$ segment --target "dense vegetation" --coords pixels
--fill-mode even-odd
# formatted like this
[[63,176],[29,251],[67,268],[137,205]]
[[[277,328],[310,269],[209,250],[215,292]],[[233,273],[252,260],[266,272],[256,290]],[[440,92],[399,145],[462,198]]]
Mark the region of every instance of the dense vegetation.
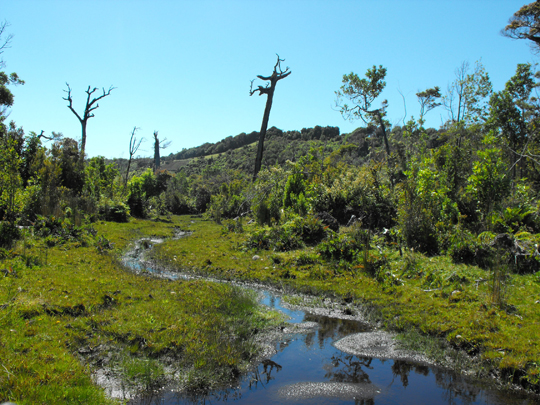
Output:
[[[103,337],[112,336],[127,346],[136,344],[126,330],[112,330],[103,319],[116,289],[140,300],[122,299],[126,310],[148,313],[143,295],[155,287],[126,287],[139,283],[127,272],[106,270],[115,260],[101,255],[110,245],[103,221],[123,222],[123,231],[138,222],[133,219],[188,214],[203,214],[218,225],[207,224],[212,240],[218,241],[217,228],[237,243],[230,247],[225,240],[203,247],[201,239],[164,244],[156,254],[174,266],[217,273],[223,276],[285,281],[297,287],[329,293],[377,307],[388,325],[400,329],[416,328],[481,357],[509,381],[539,390],[538,301],[540,290],[540,198],[540,102],[536,96],[538,77],[531,64],[519,64],[503,90],[494,92],[485,69],[479,61],[473,67],[463,63],[444,96],[437,87],[417,93],[420,104],[419,118],[394,127],[386,120],[384,102],[379,110],[370,106],[384,90],[386,69],[374,66],[362,79],[353,73],[344,76],[337,100],[344,116],[360,118],[367,124],[350,134],[340,134],[337,127],[318,127],[295,132],[269,128],[261,173],[251,182],[256,131],[176,153],[164,159],[165,167],[176,160],[183,160],[176,173],[135,164],[129,179],[123,162],[108,162],[102,157],[85,158],[77,141],[54,134],[46,147],[43,134],[27,133],[0,113],[0,265],[3,271],[0,316],[1,328],[12,332],[2,338],[2,356],[12,371],[0,375],[0,398],[18,398],[36,383],[21,376],[43,374],[38,380],[48,385],[61,367],[59,358]],[[224,263],[218,250],[251,252],[262,255],[266,265],[244,263],[246,268]],[[52,340],[64,342],[62,352],[44,360],[33,346],[43,333],[42,320]],[[69,283],[99,280],[90,294],[70,286],[56,286],[54,273],[70,271]],[[24,83],[16,76],[0,73],[0,108],[14,104],[7,85]],[[204,253],[189,260],[175,257],[172,245],[199,242]],[[438,129],[425,129],[425,115],[434,108],[445,108],[449,119]],[[89,272],[65,268],[62,256],[79,248],[78,261],[88,263]],[[90,384],[81,367],[71,385]],[[51,364],[51,370],[31,371],[34,362]],[[73,398],[88,398],[96,393],[76,393]],[[122,277],[122,288],[117,287],[114,277]],[[170,339],[186,339],[181,332]],[[119,234],[113,241],[123,246]],[[46,247],[51,258],[42,258]],[[245,304],[255,318],[257,311]],[[246,226],[248,217],[256,223]],[[193,255],[188,249],[181,256]],[[213,291],[221,297],[227,292]]]

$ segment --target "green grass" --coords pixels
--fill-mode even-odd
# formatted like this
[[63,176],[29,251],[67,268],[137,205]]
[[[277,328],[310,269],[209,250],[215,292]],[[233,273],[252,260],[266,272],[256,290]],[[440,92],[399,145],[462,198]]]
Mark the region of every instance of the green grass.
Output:
[[[180,224],[181,229],[194,231],[191,237],[166,242],[154,250],[154,258],[178,270],[217,276],[224,279],[257,280],[299,291],[323,295],[356,302],[370,308],[373,314],[388,327],[398,331],[415,331],[424,336],[431,336],[445,341],[447,345],[463,351],[482,363],[483,375],[496,372],[504,383],[520,384],[533,390],[540,389],[540,277],[536,275],[511,275],[502,307],[494,304],[490,286],[490,272],[476,267],[453,264],[449,258],[444,256],[430,258],[414,252],[406,252],[402,258],[394,248],[382,246],[387,265],[377,277],[367,274],[360,265],[355,267],[321,259],[314,247],[290,252],[252,251],[244,252],[241,247],[246,235],[226,231],[220,226],[209,221],[181,217]],[[246,231],[255,230],[254,225],[243,225]],[[259,256],[259,260],[252,260],[255,254]]]
[[42,240],[27,237],[10,252],[4,252],[0,267],[5,270],[0,276],[0,401],[13,401],[19,404],[64,403],[114,403],[92,381],[91,370],[105,365],[116,372],[131,389],[149,389],[171,378],[171,373],[178,372],[182,375],[184,387],[191,389],[210,389],[240,375],[257,351],[253,338],[256,332],[281,321],[277,315],[260,308],[250,294],[232,286],[201,281],[171,281],[136,275],[120,266],[118,258],[133,239],[148,235],[162,237],[172,237],[177,226],[174,222],[133,220],[128,224],[102,223],[93,225],[99,234],[115,245],[113,249],[97,249],[96,238],[89,235],[82,239],[46,248]]
[[[225,279],[255,280],[279,286],[290,292],[297,291],[354,302],[368,307],[377,320],[405,334],[409,345],[444,357],[444,347],[451,346],[478,360],[484,369],[480,376],[495,371],[503,381],[518,383],[535,390],[539,387],[540,314],[540,279],[538,275],[512,276],[504,297],[505,307],[494,305],[489,286],[490,272],[474,267],[454,264],[446,257],[429,257],[406,251],[403,257],[380,241],[387,264],[377,277],[364,273],[364,268],[325,260],[311,247],[289,252],[243,251],[244,234],[224,231],[224,227],[200,218],[185,216],[153,221],[133,220],[126,224],[100,222],[94,226],[98,236],[88,235],[47,249],[43,240],[28,236],[11,251],[0,254],[0,322],[0,401],[10,400],[22,404],[61,403],[114,403],[92,382],[91,373],[97,366],[108,366],[132,390],[152,389],[170,380],[173,373],[180,375],[179,384],[185,388],[208,390],[236,377],[244,370],[257,351],[253,338],[257,332],[282,320],[275,314],[262,310],[250,294],[225,284],[215,284],[203,281],[171,281],[136,275],[119,266],[118,258],[133,240],[146,236],[170,238],[178,229],[193,232],[191,236],[156,245],[152,255],[154,259],[176,270],[212,275]],[[447,345],[434,344],[428,337],[434,337]],[[247,232],[254,229],[254,225],[243,225]]]

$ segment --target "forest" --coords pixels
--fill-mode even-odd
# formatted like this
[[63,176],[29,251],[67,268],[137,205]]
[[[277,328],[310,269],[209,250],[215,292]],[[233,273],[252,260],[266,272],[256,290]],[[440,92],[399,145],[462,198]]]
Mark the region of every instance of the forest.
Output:
[[[8,122],[8,109],[17,107],[9,87],[25,84],[16,74],[0,73],[0,278],[45,266],[42,255],[31,256],[29,243],[37,249],[66,249],[74,244],[103,252],[112,249],[112,238],[96,232],[110,222],[133,226],[143,219],[164,223],[179,214],[203,219],[235,239],[237,252],[265,254],[279,270],[265,277],[296,283],[338,283],[341,289],[352,279],[374,284],[382,293],[400,296],[399,289],[409,283],[459,312],[460,305],[484,308],[486,319],[494,314],[508,323],[508,340],[517,332],[536,343],[511,348],[501,355],[508,342],[493,344],[493,333],[506,327],[481,322],[470,327],[469,334],[455,326],[436,325],[432,318],[421,320],[404,315],[392,325],[398,329],[415,328],[442,338],[471,355],[482,354],[505,380],[538,392],[540,371],[538,336],[540,272],[540,99],[538,94],[540,74],[531,63],[518,64],[502,90],[494,92],[488,72],[480,61],[460,64],[445,91],[438,86],[417,92],[418,114],[394,126],[378,96],[384,97],[386,68],[375,65],[364,73],[345,74],[334,101],[343,118],[359,120],[361,127],[344,135],[337,127],[321,126],[286,131],[273,126],[266,131],[262,168],[252,181],[259,131],[230,136],[215,144],[207,143],[156,159],[111,159],[85,156],[84,143],[58,134],[26,133],[14,121]],[[503,33],[539,46],[540,4],[534,2],[518,10]],[[447,113],[447,120],[438,128],[425,128],[426,116],[435,110]],[[0,373],[0,399],[10,397],[7,380]],[[26,308],[21,316],[27,321],[44,313]],[[369,294],[356,285],[355,295],[369,302]],[[0,322],[9,302],[7,295],[0,302]],[[219,272],[210,261],[200,266],[208,272]],[[478,295],[479,284],[486,295]],[[248,277],[263,279],[260,273]]]

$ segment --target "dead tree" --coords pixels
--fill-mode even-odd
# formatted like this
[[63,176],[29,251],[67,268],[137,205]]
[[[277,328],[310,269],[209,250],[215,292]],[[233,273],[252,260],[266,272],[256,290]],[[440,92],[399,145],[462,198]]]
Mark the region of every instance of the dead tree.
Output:
[[126,187],[128,182],[130,167],[132,160],[134,156],[137,152],[141,144],[144,140],[144,138],[137,139],[135,136],[136,131],[141,128],[135,127],[134,127],[131,134],[129,149],[129,158],[126,173],[125,179],[125,183],[124,187]]
[[[13,34],[7,34],[9,35],[5,36],[4,37],[5,31],[9,26],[10,25],[7,21],[3,21],[0,25],[0,55],[7,49],[11,47],[11,42],[13,38]],[[4,63],[3,59],[0,58],[0,69],[5,67],[5,63]]]
[[255,79],[251,81],[250,96],[252,96],[255,92],[259,91],[259,96],[263,94],[267,94],[267,100],[262,123],[261,127],[253,177],[253,182],[256,179],[261,167],[264,147],[264,141],[266,132],[275,89],[277,82],[285,78],[291,74],[288,66],[285,71],[282,71],[280,64],[285,59],[280,59],[278,54],[277,59],[272,75],[267,77],[260,75],[256,77],[269,82],[265,87],[259,86],[254,91],[253,87],[253,83]]
[[154,145],[154,160],[155,172],[159,171],[160,165],[160,149],[164,149],[168,147],[171,143],[171,141],[167,141],[167,139],[166,138],[161,141],[158,138],[158,131],[154,131],[153,135],[155,140]]
[[73,103],[71,92],[71,89],[68,83],[66,83],[67,89],[63,91],[67,93],[67,97],[63,99],[69,102],[68,107],[78,119],[81,125],[82,129],[82,135],[81,139],[80,150],[81,164],[83,163],[85,154],[86,136],[86,127],[88,119],[94,117],[93,111],[99,107],[98,101],[110,95],[111,91],[116,88],[111,86],[107,92],[103,88],[103,92],[101,96],[97,97],[91,99],[92,95],[98,89],[93,87],[92,91],[90,85],[86,91],[87,95],[86,105],[82,117],[76,112],[72,105]]

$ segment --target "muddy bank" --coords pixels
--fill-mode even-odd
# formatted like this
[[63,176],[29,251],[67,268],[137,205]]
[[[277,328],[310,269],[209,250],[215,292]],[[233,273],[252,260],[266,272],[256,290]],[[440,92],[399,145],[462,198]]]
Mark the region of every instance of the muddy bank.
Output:
[[[149,393],[133,399],[129,404],[144,404],[156,401],[167,404],[184,404],[208,401],[215,402],[231,399],[238,403],[282,403],[286,402],[319,403],[325,402],[330,403],[377,399],[378,403],[418,403],[407,399],[411,392],[411,387],[406,393],[401,390],[409,385],[413,375],[422,375],[412,390],[412,397],[426,395],[426,387],[435,392],[441,392],[440,398],[423,398],[431,404],[447,404],[444,392],[452,392],[452,396],[459,398],[464,402],[482,404],[493,403],[518,404],[527,403],[515,397],[510,400],[502,393],[485,388],[450,371],[437,366],[437,362],[422,353],[404,349],[396,339],[396,335],[380,329],[380,325],[368,322],[369,317],[362,308],[350,303],[300,294],[285,297],[295,305],[285,302],[280,289],[267,285],[218,279],[187,273],[172,272],[165,267],[144,258],[146,252],[151,246],[144,246],[130,257],[140,264],[130,266],[134,271],[175,280],[203,279],[214,282],[224,282],[256,292],[262,304],[285,313],[290,319],[288,325],[269,331],[259,332],[255,339],[261,349],[249,372],[222,389],[193,396],[182,391],[178,384],[172,384],[157,393]],[[445,381],[451,381],[450,387]],[[396,379],[402,383],[395,384]]]

